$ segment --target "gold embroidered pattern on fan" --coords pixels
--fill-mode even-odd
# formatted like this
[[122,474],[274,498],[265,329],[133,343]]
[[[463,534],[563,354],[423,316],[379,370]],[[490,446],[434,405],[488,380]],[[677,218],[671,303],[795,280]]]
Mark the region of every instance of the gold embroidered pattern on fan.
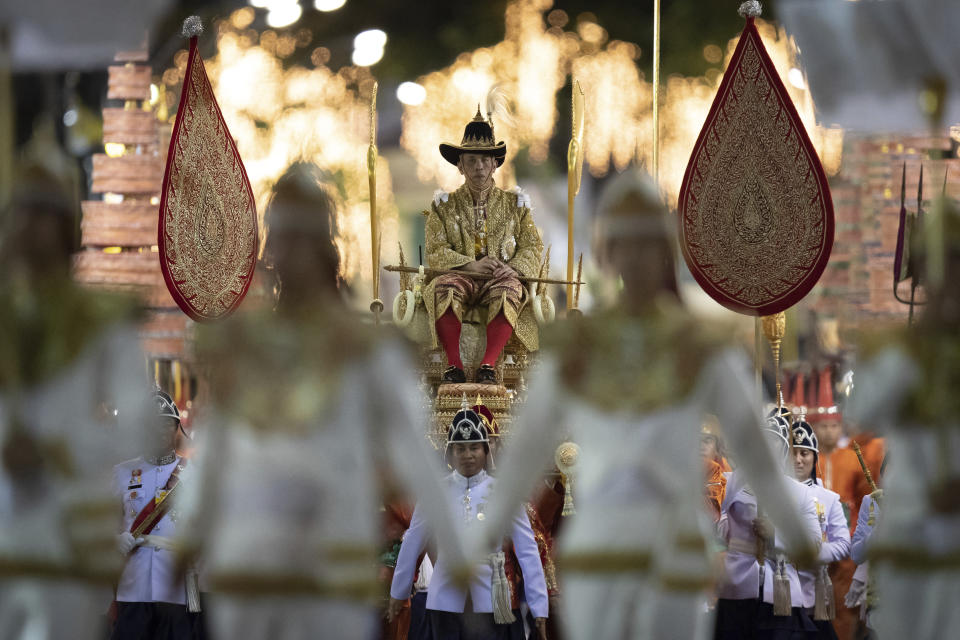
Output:
[[191,41],[189,59],[166,166],[162,194],[158,243],[162,270],[170,293],[185,314],[198,321],[208,321],[226,316],[238,307],[245,295],[252,279],[258,251],[258,227],[254,197],[239,154],[220,111],[193,37]]
[[744,29],[688,164],[679,199],[680,227],[684,257],[696,280],[714,300],[733,310],[751,315],[768,315],[787,309],[807,294],[819,278],[831,253],[834,229],[832,201],[823,169],[800,119],[750,17]]

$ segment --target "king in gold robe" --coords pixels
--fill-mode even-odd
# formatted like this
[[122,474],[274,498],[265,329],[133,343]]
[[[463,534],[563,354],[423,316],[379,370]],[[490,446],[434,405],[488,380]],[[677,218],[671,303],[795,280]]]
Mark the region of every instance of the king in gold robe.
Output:
[[466,183],[451,194],[439,192],[427,214],[426,231],[427,267],[458,270],[464,273],[441,275],[430,281],[425,290],[424,298],[434,345],[442,344],[450,366],[443,375],[446,382],[464,382],[465,376],[459,350],[460,329],[464,320],[481,321],[486,327],[486,349],[476,376],[476,382],[496,383],[494,365],[512,334],[529,352],[538,349],[538,334],[528,291],[520,277],[537,277],[542,253],[542,241],[531,216],[529,198],[520,190],[506,191],[494,185],[493,174],[505,156],[504,142],[495,143],[491,124],[478,111],[477,116],[467,125],[461,145],[441,144],[440,150],[445,159],[459,167]]

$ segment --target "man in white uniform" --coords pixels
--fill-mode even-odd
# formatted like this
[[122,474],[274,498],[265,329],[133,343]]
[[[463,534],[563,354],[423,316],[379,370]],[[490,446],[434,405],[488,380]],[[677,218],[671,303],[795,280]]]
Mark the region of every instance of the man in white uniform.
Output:
[[[504,553],[498,548],[488,556],[489,563],[475,567],[466,590],[458,584],[441,546],[429,587],[426,606],[433,640],[522,640],[525,636],[519,610],[511,610],[509,589],[504,570]],[[455,470],[447,477],[446,490],[451,511],[463,528],[486,518],[485,509],[495,481],[484,471],[489,461],[489,439],[485,425],[477,413],[465,407],[455,416],[448,434],[447,451]],[[545,640],[548,597],[539,551],[526,512],[520,508],[514,518],[510,535],[523,576],[525,601],[535,618],[539,637]],[[391,618],[409,596],[418,558],[429,541],[430,532],[419,503],[401,545],[391,588],[390,614]]]
[[175,451],[176,438],[180,427],[179,411],[170,396],[158,389],[153,396],[157,411],[156,421],[148,438],[147,449],[149,453],[117,465],[114,470],[114,492],[120,497],[123,511],[122,532],[117,535],[117,547],[127,560],[116,591],[118,616],[112,636],[113,640],[138,639],[181,639],[191,637],[194,621],[188,613],[184,580],[176,576],[176,558],[171,542],[176,530],[176,512],[172,509],[163,513],[152,527],[140,525],[151,509],[165,511],[167,505],[161,506],[175,487],[184,464]]
[[[719,640],[739,640],[745,638],[760,640],[784,640],[816,632],[814,625],[802,608],[803,597],[796,568],[787,557],[782,537],[759,511],[757,501],[750,487],[746,486],[739,471],[734,471],[728,479],[726,496],[722,506],[722,514],[717,526],[720,537],[727,543],[728,549],[724,559],[724,576],[717,588],[718,600],[715,638]],[[813,488],[788,478],[787,487],[789,497],[802,517],[804,537],[819,549],[822,534],[816,515]],[[765,433],[776,446],[778,458],[786,465],[789,449],[790,425],[784,417],[770,416]],[[777,591],[785,602],[777,602]]]
[[838,494],[823,487],[816,477],[818,454],[818,442],[812,426],[802,418],[793,423],[793,466],[795,479],[810,487],[814,494],[815,508],[821,531],[821,546],[816,569],[798,571],[803,595],[803,607],[819,630],[818,637],[822,639],[834,639],[838,637],[831,622],[835,616],[836,604],[833,600],[834,592],[828,573],[828,564],[848,557],[850,550],[850,534],[847,521]]

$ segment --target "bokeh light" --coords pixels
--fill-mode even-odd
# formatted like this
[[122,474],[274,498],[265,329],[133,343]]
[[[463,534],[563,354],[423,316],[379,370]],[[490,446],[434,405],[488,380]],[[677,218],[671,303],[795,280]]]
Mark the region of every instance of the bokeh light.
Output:
[[[454,63],[417,79],[431,98],[420,104],[405,103],[401,144],[417,159],[420,180],[439,183],[444,190],[457,187],[460,180],[458,173],[435,152],[437,141],[456,139],[491,85],[499,83],[512,98],[512,118],[499,118],[496,129],[497,137],[505,141],[510,151],[497,176],[506,187],[513,182],[512,160],[519,149],[526,149],[533,164],[545,161],[549,142],[556,134],[556,101],[558,91],[569,92],[570,74],[579,80],[585,93],[584,165],[593,176],[602,177],[612,169],[620,171],[632,164],[652,167],[652,85],[648,79],[649,59],[640,61],[640,47],[633,43],[608,39],[608,34],[592,13],[579,14],[575,24],[549,0],[511,0],[506,12],[506,36],[503,42],[460,55]],[[715,67],[700,77],[669,76],[661,84],[660,139],[660,183],[669,203],[674,207],[690,154],[721,82],[722,72]],[[813,102],[805,83],[795,43],[781,30],[759,19],[755,23],[829,175],[839,170],[842,152],[843,130],[817,125]],[[733,36],[724,50],[716,45],[707,45],[702,54],[709,63],[726,66],[739,39]]]
[[315,0],[314,6],[318,11],[325,12],[329,12],[334,11],[344,6],[347,0]]
[[404,104],[415,106],[423,103],[426,98],[426,91],[423,86],[414,82],[403,82],[398,86],[397,93],[397,97],[400,102]]
[[[256,37],[233,27],[232,21],[225,21],[226,27],[217,33],[217,55],[204,61],[224,118],[244,160],[261,219],[273,184],[296,161],[314,162],[328,177],[330,193],[338,204],[338,243],[342,258],[342,277],[362,298],[370,288],[371,244],[369,234],[369,198],[365,157],[369,140],[369,99],[373,78],[365,67],[348,66],[338,70],[329,69],[330,49],[318,45],[306,29],[294,33],[267,29]],[[377,195],[384,251],[396,246],[397,216],[388,162],[381,156],[377,164],[378,191]],[[308,51],[313,67],[295,65],[285,68],[284,60],[291,48]],[[169,68],[163,75],[165,83],[168,78]]]
[[286,27],[293,24],[300,19],[302,12],[302,8],[296,0],[289,1],[269,3],[266,19],[267,24],[272,27],[279,28]]
[[379,29],[371,29],[362,32],[357,35],[354,40],[354,50],[352,56],[353,63],[358,66],[371,66],[381,60],[384,54],[384,48],[387,41],[387,37],[386,33]]

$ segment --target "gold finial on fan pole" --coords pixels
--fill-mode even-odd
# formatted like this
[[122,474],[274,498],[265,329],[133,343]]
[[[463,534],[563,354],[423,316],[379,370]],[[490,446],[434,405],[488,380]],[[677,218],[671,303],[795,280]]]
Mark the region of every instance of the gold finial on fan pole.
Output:
[[785,334],[786,326],[785,312],[781,312],[775,314],[761,317],[761,323],[764,335],[770,345],[773,357],[776,389],[776,403],[778,408],[782,407],[781,375],[780,374],[780,357],[782,340]]
[[376,167],[378,154],[376,144],[376,127],[377,123],[376,104],[378,83],[374,82],[372,90],[370,106],[370,142],[367,154],[367,162],[370,202],[371,248],[372,254],[372,286],[373,300],[369,308],[374,314],[376,323],[379,324],[381,313],[384,307],[383,302],[379,298],[379,291],[380,269],[379,264],[381,241],[377,211]]
[[[572,282],[574,273],[574,210],[575,196],[580,192],[583,158],[584,114],[584,94],[579,83],[575,78],[572,83],[571,93],[572,129],[567,156],[568,180],[568,217],[567,280]],[[567,284],[567,310],[572,309],[574,305],[574,295],[573,284]]]

